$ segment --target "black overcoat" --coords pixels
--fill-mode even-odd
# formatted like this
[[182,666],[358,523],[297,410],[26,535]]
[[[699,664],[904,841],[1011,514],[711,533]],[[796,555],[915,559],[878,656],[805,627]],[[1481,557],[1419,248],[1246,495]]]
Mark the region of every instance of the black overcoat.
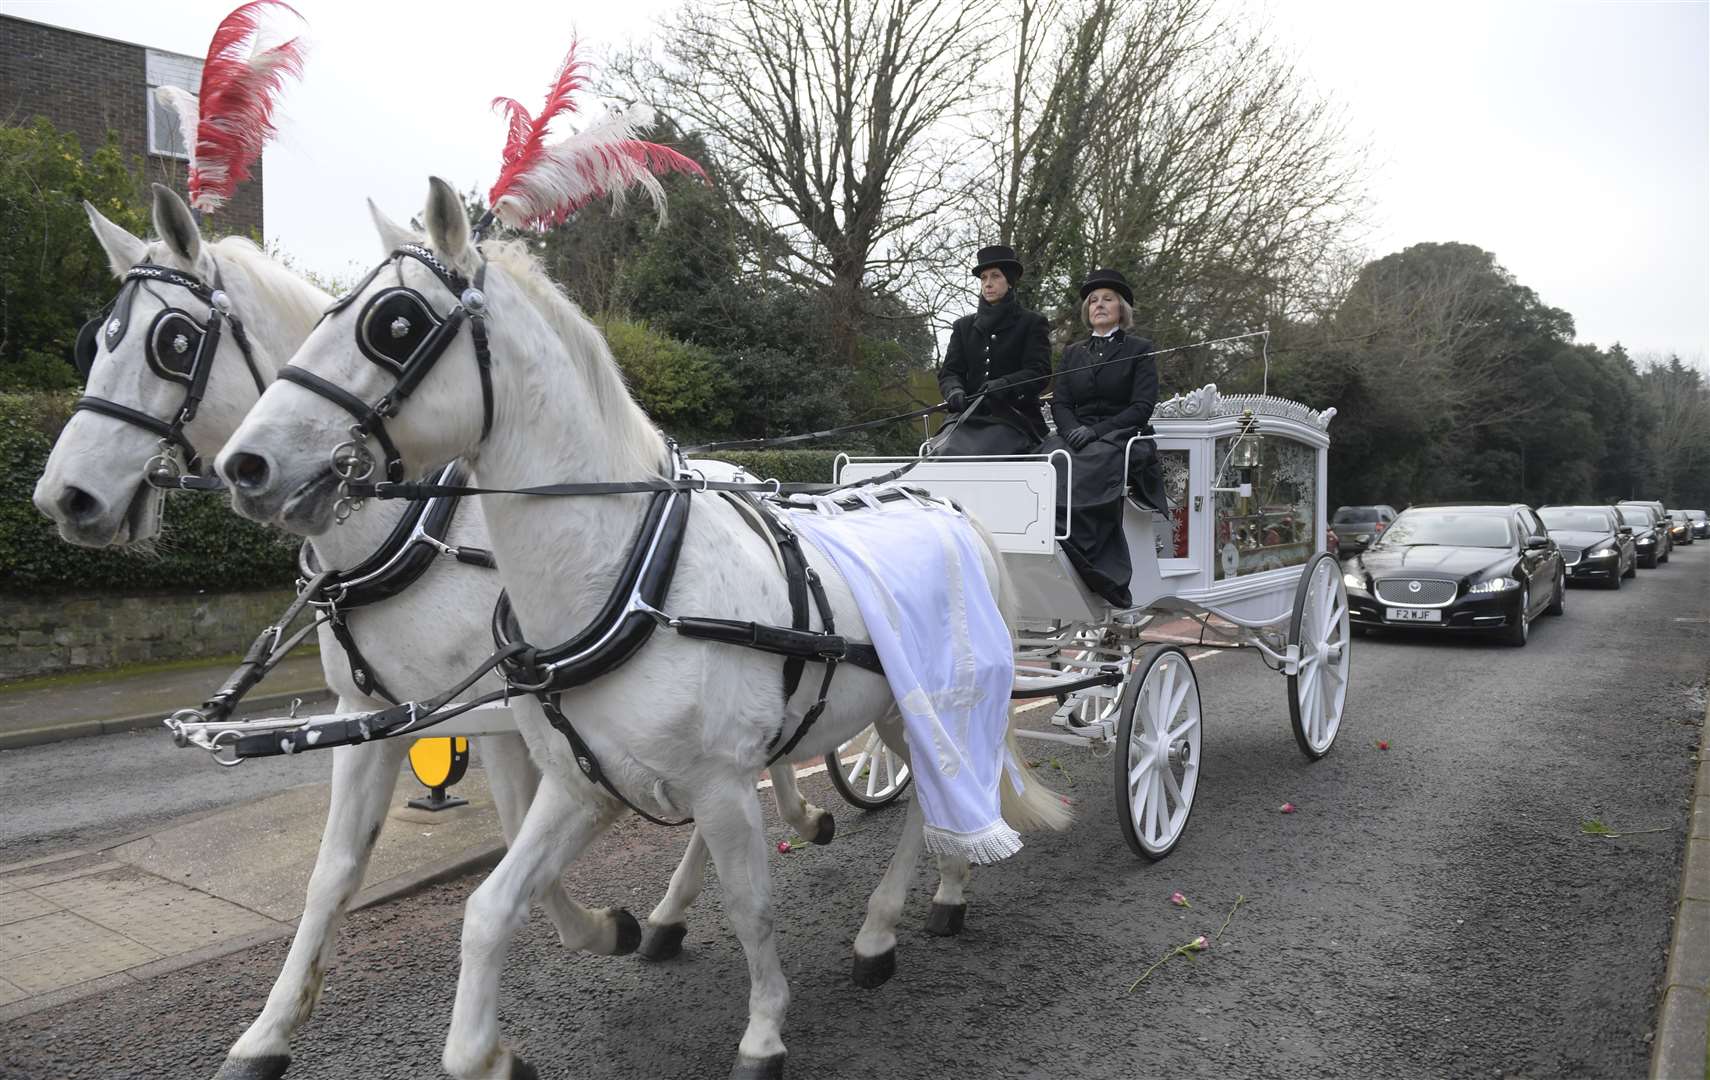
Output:
[[[1142,500],[1167,513],[1160,473],[1150,442],[1127,447],[1129,438],[1148,429],[1159,386],[1152,341],[1117,330],[1109,338],[1094,338],[1072,344],[1065,351],[1054,381],[1052,412],[1057,432],[1040,445],[1041,453],[1062,449],[1072,457],[1073,486],[1068,538],[1062,545],[1088,587],[1119,609],[1130,606],[1131,561],[1122,529],[1125,459],[1129,480]],[[1096,437],[1078,450],[1070,449],[1065,436],[1082,426],[1091,428]],[[1060,486],[1066,487],[1067,471],[1057,459]],[[1059,490],[1059,517],[1064,516],[1065,491]]]
[[984,393],[981,406],[965,415],[940,454],[1030,454],[1047,432],[1039,401],[1050,373],[1051,354],[1047,319],[1010,298],[996,322],[988,328],[979,327],[976,314],[966,316],[954,322],[937,380],[946,397],[959,388],[971,400]]

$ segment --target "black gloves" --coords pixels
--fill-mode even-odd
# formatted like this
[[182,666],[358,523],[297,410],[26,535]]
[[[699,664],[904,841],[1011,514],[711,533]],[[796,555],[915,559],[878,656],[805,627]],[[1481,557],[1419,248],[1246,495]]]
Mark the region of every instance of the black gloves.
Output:
[[967,396],[964,390],[960,388],[954,388],[946,394],[945,403],[949,411],[953,413],[960,413],[966,408]]
[[1065,440],[1072,449],[1078,451],[1097,438],[1097,434],[1091,427],[1083,425],[1072,430],[1065,436]]

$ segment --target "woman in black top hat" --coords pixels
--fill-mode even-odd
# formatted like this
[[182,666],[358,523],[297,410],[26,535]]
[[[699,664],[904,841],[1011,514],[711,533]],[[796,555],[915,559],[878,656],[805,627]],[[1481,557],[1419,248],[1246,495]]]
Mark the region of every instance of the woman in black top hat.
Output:
[[[1151,340],[1128,333],[1133,328],[1132,289],[1118,270],[1102,269],[1094,271],[1081,286],[1082,318],[1092,331],[1090,338],[1067,347],[1055,376],[1051,405],[1056,431],[1038,447],[1042,454],[1061,448],[1071,455],[1073,485],[1069,537],[1062,545],[1087,586],[1117,608],[1131,607],[1129,587],[1132,569],[1122,525],[1124,458],[1127,453],[1129,479],[1141,501],[1168,511],[1152,443],[1144,440],[1127,449],[1131,436],[1150,432],[1149,421],[1160,385]],[[1059,530],[1062,530],[1064,466],[1059,457]]]
[[948,456],[1029,454],[1047,431],[1038,400],[1050,374],[1049,326],[1045,317],[1022,307],[1012,290],[1024,270],[1011,247],[991,245],[979,250],[972,273],[980,280],[980,299],[977,311],[954,322],[938,381],[950,411],[960,415],[944,425],[932,453]]

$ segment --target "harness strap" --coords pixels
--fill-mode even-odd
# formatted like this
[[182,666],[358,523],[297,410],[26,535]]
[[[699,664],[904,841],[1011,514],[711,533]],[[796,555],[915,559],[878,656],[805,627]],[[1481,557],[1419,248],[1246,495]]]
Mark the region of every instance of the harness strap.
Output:
[[380,444],[387,457],[386,467],[389,480],[396,482],[401,480],[403,470],[401,457],[386,430],[380,412],[336,384],[294,365],[287,365],[279,370],[276,378],[300,385],[337,405],[355,418],[358,427],[366,434],[372,434]]
[[347,618],[343,612],[335,608],[326,617],[329,628],[346,654],[352,679],[360,691],[366,695],[375,696],[396,705],[399,700],[384,684],[366,660],[355,639]]
[[319,593],[328,575],[324,572],[302,586],[297,596],[280,617],[257,637],[237,667],[216,692],[204,702],[201,711],[207,719],[217,721],[229,716],[243,696],[266,676],[321,620],[312,622],[282,646],[280,640],[285,632]]
[[73,411],[91,411],[129,423],[157,435],[183,450],[186,456],[186,464],[194,463],[198,456],[194,448],[183,435],[180,426],[162,421],[146,413],[107,399],[86,395],[79,398],[73,406]]
[[476,495],[503,494],[558,497],[648,493],[653,492],[748,492],[778,495],[807,494],[826,494],[858,487],[887,483],[899,478],[921,463],[919,458],[886,473],[851,483],[836,484],[783,483],[776,480],[762,483],[657,477],[633,481],[560,483],[521,488],[496,488],[416,482],[353,482],[349,484],[351,495],[359,498],[398,499],[421,499],[452,495]]
[[541,692],[536,695],[550,724],[565,737],[571,747],[576,763],[588,780],[599,785],[620,802],[638,815],[651,823],[667,827],[676,827],[693,823],[693,816],[673,821],[656,816],[635,804],[616,787],[602,769],[596,756],[560,708],[560,694]]

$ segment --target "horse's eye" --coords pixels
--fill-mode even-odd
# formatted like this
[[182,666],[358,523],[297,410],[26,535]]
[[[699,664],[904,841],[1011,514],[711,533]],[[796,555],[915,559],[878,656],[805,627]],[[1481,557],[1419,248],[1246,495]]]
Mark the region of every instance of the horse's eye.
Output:
[[421,344],[442,322],[419,294],[410,289],[394,288],[376,295],[363,310],[357,333],[358,346],[371,360],[397,372]]
[[188,385],[191,381],[194,363],[201,346],[204,333],[202,326],[178,309],[167,309],[158,316],[152,325],[148,342],[147,358],[151,367],[159,377]]

